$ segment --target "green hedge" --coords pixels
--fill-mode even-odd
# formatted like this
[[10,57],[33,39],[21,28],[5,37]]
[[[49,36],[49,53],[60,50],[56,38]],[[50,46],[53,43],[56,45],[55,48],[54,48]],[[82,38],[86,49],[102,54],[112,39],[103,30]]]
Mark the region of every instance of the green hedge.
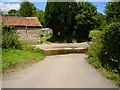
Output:
[[96,38],[91,41],[88,53],[89,58],[88,56],[88,59],[89,63],[100,70],[101,70],[103,75],[107,77],[105,78],[111,79],[116,85],[120,86],[120,23],[116,22],[118,23],[113,23],[107,26],[106,27],[102,32],[98,34],[98,33],[94,35],[97,35]]
[[108,70],[116,72],[114,73],[119,73],[120,71],[120,23],[118,22],[114,23],[113,23],[107,26],[106,27],[100,34],[98,34],[96,39],[90,44],[88,56],[89,56],[90,63],[91,63],[96,67],[98,68],[102,66],[103,67],[104,67]]
[[98,57],[102,63],[103,66],[110,70],[111,69],[118,70],[120,73],[120,23],[116,22],[118,23],[113,23],[107,26],[103,32],[101,36],[101,42],[102,46],[99,51],[98,56]]

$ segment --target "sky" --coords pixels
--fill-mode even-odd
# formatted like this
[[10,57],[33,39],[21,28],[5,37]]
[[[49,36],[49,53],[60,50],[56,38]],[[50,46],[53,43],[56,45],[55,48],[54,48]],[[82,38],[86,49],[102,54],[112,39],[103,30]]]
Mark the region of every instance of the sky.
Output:
[[[10,2],[0,2],[0,9],[5,12],[9,11],[10,9],[14,9],[18,10],[20,7],[20,3],[22,2],[15,2],[16,1],[18,0],[14,0],[14,1],[13,3],[12,0],[10,0],[12,1]],[[107,2],[92,2],[92,5],[93,3],[96,7],[97,5],[97,11],[100,13],[104,14],[104,10]],[[31,4],[32,3],[36,6],[37,9],[41,10],[45,10],[46,2],[45,1],[43,2],[33,2],[31,0]]]

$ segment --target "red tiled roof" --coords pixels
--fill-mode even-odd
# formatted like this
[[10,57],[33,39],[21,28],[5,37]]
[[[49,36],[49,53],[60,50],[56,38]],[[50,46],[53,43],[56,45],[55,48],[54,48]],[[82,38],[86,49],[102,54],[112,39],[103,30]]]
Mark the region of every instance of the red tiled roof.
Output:
[[2,16],[3,25],[10,26],[42,26],[37,17],[23,17],[9,16]]

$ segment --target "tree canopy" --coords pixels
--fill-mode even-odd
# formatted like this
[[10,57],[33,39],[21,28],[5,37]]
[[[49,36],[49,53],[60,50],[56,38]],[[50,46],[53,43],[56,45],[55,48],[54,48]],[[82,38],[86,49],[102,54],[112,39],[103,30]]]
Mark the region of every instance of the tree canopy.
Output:
[[96,21],[95,26],[96,24],[95,29],[100,30],[101,30],[107,25],[106,16],[101,13],[98,13],[94,16],[93,17]]
[[27,17],[31,17],[35,16],[36,11],[36,7],[31,3],[27,1],[24,1],[26,2],[22,2],[20,5],[20,8],[18,12],[19,16]]
[[74,29],[74,21],[75,23],[74,18],[75,13],[74,11],[76,10],[74,10],[76,6],[76,3],[74,2],[47,2],[46,8],[45,11],[45,20],[46,26],[52,29],[53,29],[53,36],[51,40],[56,41],[62,41],[66,40],[67,42],[71,42],[70,38],[71,38],[72,33]]
[[105,11],[104,11],[107,16],[107,19],[109,23],[114,22],[120,22],[120,1],[118,2],[110,2],[106,4],[106,8]]
[[9,10],[7,15],[10,16],[16,16],[18,13],[18,11],[14,9],[10,9],[12,10]]
[[44,20],[45,12],[42,10],[37,10],[36,13],[36,15],[35,15],[41,23],[43,25],[45,25],[45,18]]
[[96,19],[93,17],[97,14],[97,10],[96,7],[92,4],[88,2],[78,2],[77,5],[76,14],[75,19],[77,23],[75,27],[76,31],[76,38],[79,43],[82,39],[83,40],[88,39],[89,31],[93,29],[96,25]]

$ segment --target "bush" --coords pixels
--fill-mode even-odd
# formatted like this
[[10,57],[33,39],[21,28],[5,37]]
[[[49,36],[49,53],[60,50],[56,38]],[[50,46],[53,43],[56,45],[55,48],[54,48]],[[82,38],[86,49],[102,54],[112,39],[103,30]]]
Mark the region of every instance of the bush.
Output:
[[18,36],[16,34],[12,34],[6,33],[2,36],[2,48],[7,49],[11,49],[9,48],[16,49],[21,49],[21,44],[19,40],[18,42]]
[[20,41],[18,41],[18,37],[19,38],[15,32],[13,31],[13,27],[9,26],[5,26],[4,25],[3,30],[2,34],[3,32],[2,39],[2,48],[5,49],[11,49],[9,48],[16,49],[21,49],[22,47],[22,45]]
[[117,69],[120,73],[120,23],[116,22],[118,23],[113,23],[109,25],[105,28],[105,31],[104,29],[101,36],[101,40],[102,48],[101,46],[98,54],[98,57],[101,61],[103,66],[110,70],[113,69]]
[[120,23],[112,23],[112,24],[107,26],[102,32],[101,34],[97,35],[97,38],[90,44],[89,51],[88,56],[89,54],[89,60],[90,58],[89,62],[91,63],[95,63],[93,65],[96,67],[102,66],[104,67],[108,70],[113,71],[113,70],[117,70],[116,73],[120,72]]
[[91,38],[95,37],[95,38],[102,32],[99,30],[91,30],[89,34],[89,38]]
[[[96,36],[97,35],[96,39],[92,40],[92,43],[91,41],[90,46],[88,50],[89,50],[88,52],[89,60],[88,58],[89,63],[95,67],[101,69],[102,67],[105,71],[104,73],[102,70],[102,72],[104,75],[105,76],[109,79],[113,80],[116,84],[120,86],[120,73],[119,75],[120,71],[120,23],[116,22],[118,23],[112,23],[112,24],[107,26],[100,34],[95,34]],[[95,36],[94,35],[94,34],[92,34],[91,35]]]
[[99,51],[102,46],[102,44],[100,42],[101,39],[100,38],[101,34],[100,34],[95,38],[97,39],[92,39],[92,41],[89,45],[91,46],[88,48],[88,56],[89,60],[88,58],[90,64],[97,68],[98,68],[102,67],[102,63],[100,61],[98,57],[98,53],[101,51]]

